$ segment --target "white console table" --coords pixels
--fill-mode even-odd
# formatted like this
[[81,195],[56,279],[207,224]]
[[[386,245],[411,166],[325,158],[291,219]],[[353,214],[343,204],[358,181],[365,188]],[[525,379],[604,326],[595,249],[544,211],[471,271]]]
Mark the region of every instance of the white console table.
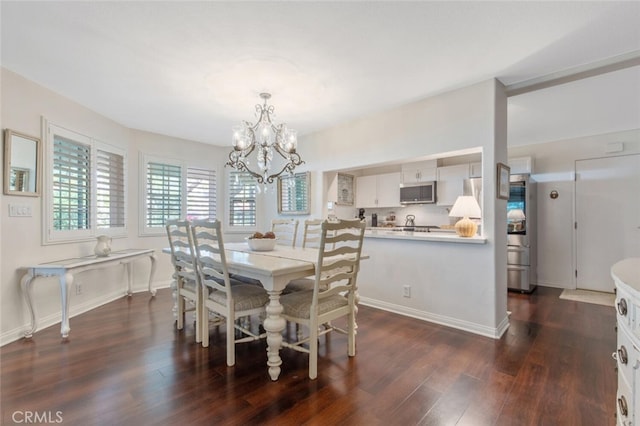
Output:
[[31,328],[25,332],[25,338],[31,338],[37,327],[37,317],[32,296],[32,284],[37,277],[57,276],[60,283],[62,312],[61,333],[63,338],[67,338],[70,332],[69,321],[69,303],[70,291],[74,278],[74,274],[84,271],[101,268],[117,264],[126,264],[128,277],[126,295],[131,296],[132,277],[133,273],[131,262],[147,256],[151,262],[151,268],[148,287],[150,293],[155,296],[156,290],[152,288],[152,284],[156,263],[153,249],[127,249],[113,252],[107,257],[88,256],[68,259],[24,267],[27,271],[21,279],[21,286],[31,317]]

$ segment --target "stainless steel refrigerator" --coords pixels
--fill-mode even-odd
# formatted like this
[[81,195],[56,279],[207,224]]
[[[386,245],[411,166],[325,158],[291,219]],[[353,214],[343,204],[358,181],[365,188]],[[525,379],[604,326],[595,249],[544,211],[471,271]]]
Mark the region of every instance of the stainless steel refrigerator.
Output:
[[537,280],[536,271],[537,267],[536,226],[536,187],[535,182],[528,174],[510,175],[510,193],[507,205],[507,228],[508,232],[507,263],[508,274],[507,279],[507,286],[510,290],[530,293],[535,289]]

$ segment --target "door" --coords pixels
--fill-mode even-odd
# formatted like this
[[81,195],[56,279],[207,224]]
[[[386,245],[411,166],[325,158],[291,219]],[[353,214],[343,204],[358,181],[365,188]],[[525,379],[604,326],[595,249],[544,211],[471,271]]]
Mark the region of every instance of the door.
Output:
[[575,205],[576,223],[576,284],[578,289],[613,292],[614,286],[610,273],[611,266],[621,259],[640,256],[640,154],[576,161]]

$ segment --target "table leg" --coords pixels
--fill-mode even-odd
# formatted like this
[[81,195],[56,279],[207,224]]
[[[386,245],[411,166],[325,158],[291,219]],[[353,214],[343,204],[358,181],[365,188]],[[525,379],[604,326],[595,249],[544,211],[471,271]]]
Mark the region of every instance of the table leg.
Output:
[[133,274],[133,270],[132,265],[131,267],[132,262],[126,262],[125,265],[126,265],[127,277],[127,288],[126,295],[130,297],[132,296],[132,288]]
[[68,272],[59,276],[61,292],[62,316],[61,330],[61,334],[63,338],[67,338],[69,334],[70,330],[69,321],[69,306],[70,290],[74,280],[74,275]]
[[280,366],[282,363],[279,353],[283,339],[282,332],[286,325],[286,321],[281,316],[283,308],[279,301],[281,290],[279,291],[268,291],[270,301],[266,308],[267,317],[264,322],[264,327],[267,333],[267,343],[268,347],[267,351],[268,357],[269,374],[273,382],[277,380],[281,370]]
[[29,330],[26,330],[24,334],[26,338],[31,338],[37,327],[37,318],[35,310],[35,306],[33,305],[31,284],[35,277],[31,272],[26,272],[23,276],[21,280],[21,284],[22,292],[30,314],[31,320],[31,326]]
[[157,290],[152,287],[153,279],[155,274],[156,264],[156,259],[153,253],[150,256],[151,266],[149,280],[148,289],[152,296],[156,296],[156,291]]

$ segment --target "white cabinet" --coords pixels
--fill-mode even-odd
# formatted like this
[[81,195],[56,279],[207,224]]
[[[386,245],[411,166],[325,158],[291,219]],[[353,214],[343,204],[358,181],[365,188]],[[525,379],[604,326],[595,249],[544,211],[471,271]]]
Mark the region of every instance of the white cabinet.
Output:
[[640,258],[629,258],[612,265],[611,274],[616,286],[616,299],[615,306],[617,313],[617,347],[613,355],[616,360],[618,375],[618,386],[616,398],[616,416],[618,425],[636,425],[636,412],[640,404],[640,372],[638,368],[640,361],[640,333],[640,276],[638,272],[640,268]]
[[385,174],[356,177],[356,207],[361,208],[398,207],[400,198],[400,173],[389,173]]
[[529,174],[533,173],[533,161],[532,157],[519,157],[515,158],[508,158],[508,164],[510,168],[510,174]]
[[469,164],[469,177],[472,178],[482,177],[482,163],[480,162],[473,162]]
[[402,167],[402,183],[414,183],[435,181],[437,177],[437,160],[431,160],[427,161],[404,164]]
[[437,167],[437,194],[436,205],[453,205],[459,195],[463,195],[463,180],[469,178],[469,163],[442,167]]

